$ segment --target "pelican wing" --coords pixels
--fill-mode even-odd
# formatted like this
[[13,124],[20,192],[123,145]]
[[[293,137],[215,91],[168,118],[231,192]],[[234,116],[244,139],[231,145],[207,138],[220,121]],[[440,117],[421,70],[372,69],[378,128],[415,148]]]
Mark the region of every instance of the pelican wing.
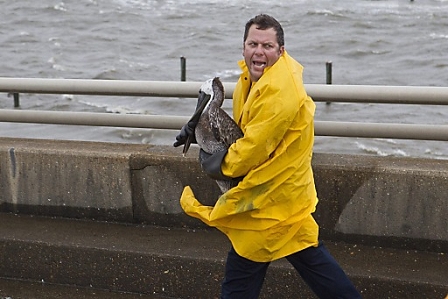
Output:
[[243,136],[243,134],[241,130],[232,118],[222,109],[218,109],[216,116],[216,123],[218,124],[214,130],[218,130],[217,131],[214,136],[218,138],[217,139],[228,147],[235,142],[235,141]]

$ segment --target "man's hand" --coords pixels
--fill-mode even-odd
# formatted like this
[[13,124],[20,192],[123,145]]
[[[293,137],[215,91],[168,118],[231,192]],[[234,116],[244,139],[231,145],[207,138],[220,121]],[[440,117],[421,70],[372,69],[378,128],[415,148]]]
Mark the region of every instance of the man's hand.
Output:
[[195,134],[194,131],[197,124],[198,123],[194,121],[190,121],[182,127],[180,133],[176,136],[176,140],[172,146],[177,147],[186,143],[187,140],[190,136],[191,142],[192,143],[197,143],[195,138]]
[[227,153],[227,150],[221,151],[214,154],[210,154],[200,149],[199,157],[202,169],[207,175],[213,179],[218,180],[232,180],[232,178],[223,175],[221,168],[222,161]]

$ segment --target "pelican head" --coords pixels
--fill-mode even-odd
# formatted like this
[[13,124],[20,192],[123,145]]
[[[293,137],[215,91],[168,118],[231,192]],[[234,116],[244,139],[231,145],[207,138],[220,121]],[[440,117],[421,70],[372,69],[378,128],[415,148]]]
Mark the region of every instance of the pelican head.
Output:
[[[213,83],[216,78],[212,79],[210,79],[204,82],[201,86],[199,92],[197,104],[196,109],[193,115],[187,123],[191,122],[198,123],[200,117],[204,111],[209,105],[214,96],[213,87]],[[190,135],[184,145],[183,152],[184,156],[187,152],[190,146],[192,141]]]

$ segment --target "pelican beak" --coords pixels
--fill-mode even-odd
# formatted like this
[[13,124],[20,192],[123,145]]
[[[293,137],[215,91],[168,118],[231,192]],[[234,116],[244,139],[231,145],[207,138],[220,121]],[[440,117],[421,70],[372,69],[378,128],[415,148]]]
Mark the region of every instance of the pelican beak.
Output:
[[[188,122],[188,123],[192,122],[196,124],[197,124],[201,115],[203,111],[207,105],[211,97],[210,95],[202,91],[199,91],[199,93],[196,110],[195,111],[193,115]],[[189,135],[184,145],[183,152],[183,156],[185,156],[190,147],[192,141],[192,137],[190,136]]]
[[206,93],[202,91],[200,91],[198,97],[197,106],[195,111],[193,115],[190,120],[191,121],[198,122],[200,117],[202,113],[209,101],[211,97],[211,95]]
[[192,137],[188,136],[183,148],[183,154],[182,152],[183,157],[185,157],[187,152],[188,152],[189,149],[191,144],[191,138]]

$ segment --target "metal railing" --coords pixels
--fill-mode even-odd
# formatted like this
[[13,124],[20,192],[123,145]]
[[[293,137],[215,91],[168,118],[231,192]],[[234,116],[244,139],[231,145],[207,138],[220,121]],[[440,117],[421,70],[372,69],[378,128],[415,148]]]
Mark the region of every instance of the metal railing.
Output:
[[[121,96],[167,97],[196,98],[202,82],[137,81],[119,80],[48,79],[20,78],[0,78],[0,92],[11,93],[70,94]],[[309,95],[317,102],[336,102],[441,105],[448,105],[448,87],[418,87],[346,85],[305,84]],[[3,109],[0,113],[0,122],[9,122],[78,125],[125,127],[164,129],[179,129],[189,118],[180,116],[131,115],[100,113],[43,111]],[[324,136],[382,138],[432,140],[448,141],[448,125],[436,125],[380,123],[339,122],[329,121],[315,121],[315,135]],[[236,83],[223,82],[228,99],[232,94]]]

